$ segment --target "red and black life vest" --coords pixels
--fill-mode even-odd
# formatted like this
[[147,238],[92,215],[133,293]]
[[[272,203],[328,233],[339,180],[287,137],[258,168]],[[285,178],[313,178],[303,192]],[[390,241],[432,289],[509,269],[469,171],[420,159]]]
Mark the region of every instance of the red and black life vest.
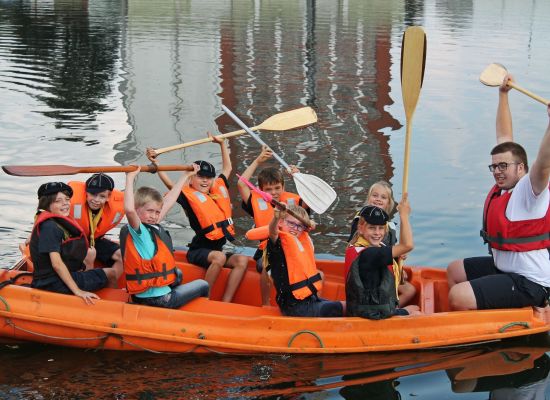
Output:
[[73,218],[63,216],[46,211],[43,211],[38,214],[34,224],[29,245],[31,257],[34,267],[34,279],[42,279],[57,275],[51,263],[50,254],[39,253],[40,228],[43,223],[48,220],[53,220],[64,233],[64,237],[60,247],[60,255],[62,260],[70,271],[79,271],[84,269],[83,261],[87,255],[88,243],[85,233],[78,223]]
[[492,248],[500,250],[522,252],[543,249],[550,247],[550,207],[544,217],[536,219],[519,221],[510,221],[506,216],[506,209],[512,194],[511,190],[501,194],[501,190],[495,185],[489,193],[485,201],[483,216],[483,228],[480,233],[484,240]]

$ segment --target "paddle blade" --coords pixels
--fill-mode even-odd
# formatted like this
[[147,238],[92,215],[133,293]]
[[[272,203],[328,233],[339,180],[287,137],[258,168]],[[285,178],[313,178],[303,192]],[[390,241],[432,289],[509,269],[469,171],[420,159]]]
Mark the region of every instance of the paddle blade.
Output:
[[300,196],[307,205],[315,212],[322,215],[332,204],[336,200],[337,195],[333,188],[320,178],[315,176],[301,173],[294,173],[293,176],[297,191]]
[[403,36],[401,55],[401,81],[403,102],[407,119],[411,118],[416,107],[423,81],[426,57],[426,36],[421,26],[408,27]]
[[479,78],[480,82],[488,86],[493,86],[491,87],[500,86],[503,82],[504,78],[508,72],[506,68],[502,65],[497,63],[492,63],[484,69]]
[[21,165],[19,166],[2,166],[2,168],[7,174],[15,176],[25,176],[29,177],[34,176],[45,176],[66,175],[70,175],[79,173],[80,169],[66,165]]
[[267,119],[257,127],[258,129],[276,131],[282,131],[301,128],[317,122],[317,116],[314,110],[310,107],[302,107],[302,108],[280,113],[270,117]]

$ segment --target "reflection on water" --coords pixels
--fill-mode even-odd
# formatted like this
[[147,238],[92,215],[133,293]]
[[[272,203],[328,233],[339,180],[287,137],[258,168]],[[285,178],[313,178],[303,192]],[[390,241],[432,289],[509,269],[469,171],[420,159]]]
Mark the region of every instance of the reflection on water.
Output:
[[531,399],[548,391],[548,375],[550,371],[549,344],[546,335],[500,344],[442,350],[395,353],[376,353],[356,355],[332,355],[312,356],[288,355],[245,357],[232,356],[160,355],[137,353],[95,352],[44,346],[5,346],[3,350],[5,362],[0,365],[0,392],[3,398],[18,399],[38,398],[121,399],[150,399],[183,398],[191,399],[298,398],[322,392],[346,399],[396,399],[410,397],[437,398],[426,383],[434,379],[445,379],[455,393],[478,392],[480,396],[468,398],[487,398],[487,392],[496,399],[511,399],[521,395]]
[[[335,188],[340,198],[326,214],[315,217],[320,227],[312,236],[318,252],[342,256],[350,218],[363,203],[367,186],[381,178],[392,182],[398,199],[401,195],[405,119],[401,99],[399,64],[402,31],[409,25],[424,25],[429,42],[424,83],[413,123],[409,184],[416,248],[408,260],[411,264],[444,265],[455,257],[485,253],[478,235],[483,198],[492,178],[485,170],[492,145],[497,91],[483,86],[476,79],[485,66],[496,61],[506,65],[520,83],[548,98],[547,67],[550,63],[546,36],[550,2],[415,0],[352,0],[336,2],[331,0],[228,1],[206,0],[147,1],[143,0],[76,2],[68,0],[24,1],[0,1],[0,158],[3,164],[45,164],[98,165],[146,163],[144,151],[147,146],[159,148],[204,137],[206,131],[227,132],[237,128],[221,111],[222,101],[252,126],[277,113],[306,105],[314,106],[320,122],[305,129],[261,135],[287,162],[298,165],[303,172],[319,176]],[[205,379],[228,379],[227,397],[244,385],[252,395],[256,391],[286,389],[291,397],[293,387],[327,390],[331,396],[354,396],[343,389],[337,394],[333,389],[348,379],[358,385],[371,384],[370,371],[339,371],[350,379],[319,378],[318,367],[299,367],[316,371],[298,386],[292,376],[279,387],[262,386],[261,372],[265,363],[276,372],[285,360],[254,361],[261,365],[253,370],[250,363],[235,375],[219,376],[218,364],[227,362],[227,368],[242,368],[242,359],[178,359],[178,364],[200,366],[177,377],[180,381],[203,370]],[[6,266],[19,258],[16,244],[28,236],[36,204],[35,189],[47,179],[83,179],[87,177],[20,178],[3,175],[0,181],[0,254]],[[164,372],[163,358],[113,355],[119,364],[109,362],[111,355],[76,352],[78,358],[96,357],[102,362],[86,372],[96,380],[89,383],[75,364],[67,361],[66,371],[58,371],[47,350],[37,352],[42,365],[52,366],[51,376],[30,372],[23,391],[27,395],[48,380],[69,386],[68,370],[90,385],[110,384],[101,367],[121,375],[132,362]],[[533,158],[548,117],[542,106],[514,92],[511,97],[516,135]],[[209,144],[161,155],[161,163],[189,163],[198,159],[209,159],[217,166],[222,165],[217,146]],[[261,150],[255,142],[245,136],[229,141],[234,171],[242,172]],[[180,209],[173,208],[168,224],[177,244],[186,244],[192,234]],[[399,379],[401,393],[425,393],[427,376]],[[234,212],[239,234],[253,224],[240,208],[233,179]],[[159,384],[168,396],[175,390],[173,377],[163,377]],[[200,396],[216,390],[191,381],[188,385]],[[142,174],[138,183],[162,187],[156,176]],[[440,392],[446,374],[430,375]],[[16,352],[1,356],[28,358],[28,353]],[[117,188],[123,187],[124,176],[114,175]],[[237,245],[250,247],[255,244],[239,239]],[[59,353],[60,357],[74,358],[75,353]],[[65,389],[85,394],[83,387]],[[325,389],[321,382],[336,383]],[[242,384],[252,380],[254,388]],[[50,392],[64,395],[45,385]]]

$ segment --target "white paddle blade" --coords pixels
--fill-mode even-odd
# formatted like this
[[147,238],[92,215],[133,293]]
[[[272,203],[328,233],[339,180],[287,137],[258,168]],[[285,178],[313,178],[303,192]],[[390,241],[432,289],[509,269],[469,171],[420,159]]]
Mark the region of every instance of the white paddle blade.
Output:
[[336,200],[337,195],[333,188],[320,178],[316,176],[300,173],[294,173],[293,176],[297,191],[300,196],[307,205],[317,214],[323,214],[332,204]]
[[479,77],[480,82],[488,86],[492,86],[493,87],[501,85],[507,73],[506,68],[502,65],[497,63],[493,63],[486,67]]

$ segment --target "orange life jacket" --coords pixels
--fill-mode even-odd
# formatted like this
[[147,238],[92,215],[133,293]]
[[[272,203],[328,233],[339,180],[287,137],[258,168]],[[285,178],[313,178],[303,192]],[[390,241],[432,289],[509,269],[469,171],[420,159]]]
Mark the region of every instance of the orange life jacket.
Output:
[[306,232],[303,232],[297,237],[289,233],[280,231],[279,235],[286,262],[290,287],[293,295],[296,299],[301,300],[315,294],[322,289],[322,279],[320,274],[316,267],[313,245],[309,236]]
[[171,244],[165,242],[165,233],[147,225],[143,224],[153,237],[156,245],[155,253],[152,259],[148,260],[144,260],[140,255],[135,246],[131,235],[125,226],[121,231],[121,249],[123,249],[123,263],[127,289],[130,294],[136,294],[141,293],[152,287],[161,287],[169,285],[177,279],[175,258],[170,248]]
[[[95,228],[93,238],[96,239],[104,235],[118,224],[124,216],[124,197],[123,192],[117,190],[113,190],[110,195],[109,199],[103,207],[102,214],[98,224]],[[79,224],[83,229],[87,237],[91,239],[91,230],[89,214],[89,210],[86,199],[86,186],[85,182],[72,181],[68,183],[73,190],[73,195],[71,199],[71,207],[70,214]]]
[[[254,192],[251,192],[251,199],[250,199],[253,212],[253,216],[255,225],[257,227],[268,225],[274,215],[273,206],[265,201],[261,196]],[[288,205],[299,205],[300,197],[296,194],[286,192],[282,192],[279,199],[280,202],[284,202]],[[266,246],[267,241],[263,240],[259,245],[259,249],[263,250]]]
[[202,230],[200,233],[204,234],[207,239],[212,240],[220,239],[224,237],[233,242],[235,233],[233,224],[231,203],[228,190],[223,179],[217,178],[214,182],[208,194],[204,194],[190,187],[184,187],[182,191],[189,203],[193,212],[197,218]]

